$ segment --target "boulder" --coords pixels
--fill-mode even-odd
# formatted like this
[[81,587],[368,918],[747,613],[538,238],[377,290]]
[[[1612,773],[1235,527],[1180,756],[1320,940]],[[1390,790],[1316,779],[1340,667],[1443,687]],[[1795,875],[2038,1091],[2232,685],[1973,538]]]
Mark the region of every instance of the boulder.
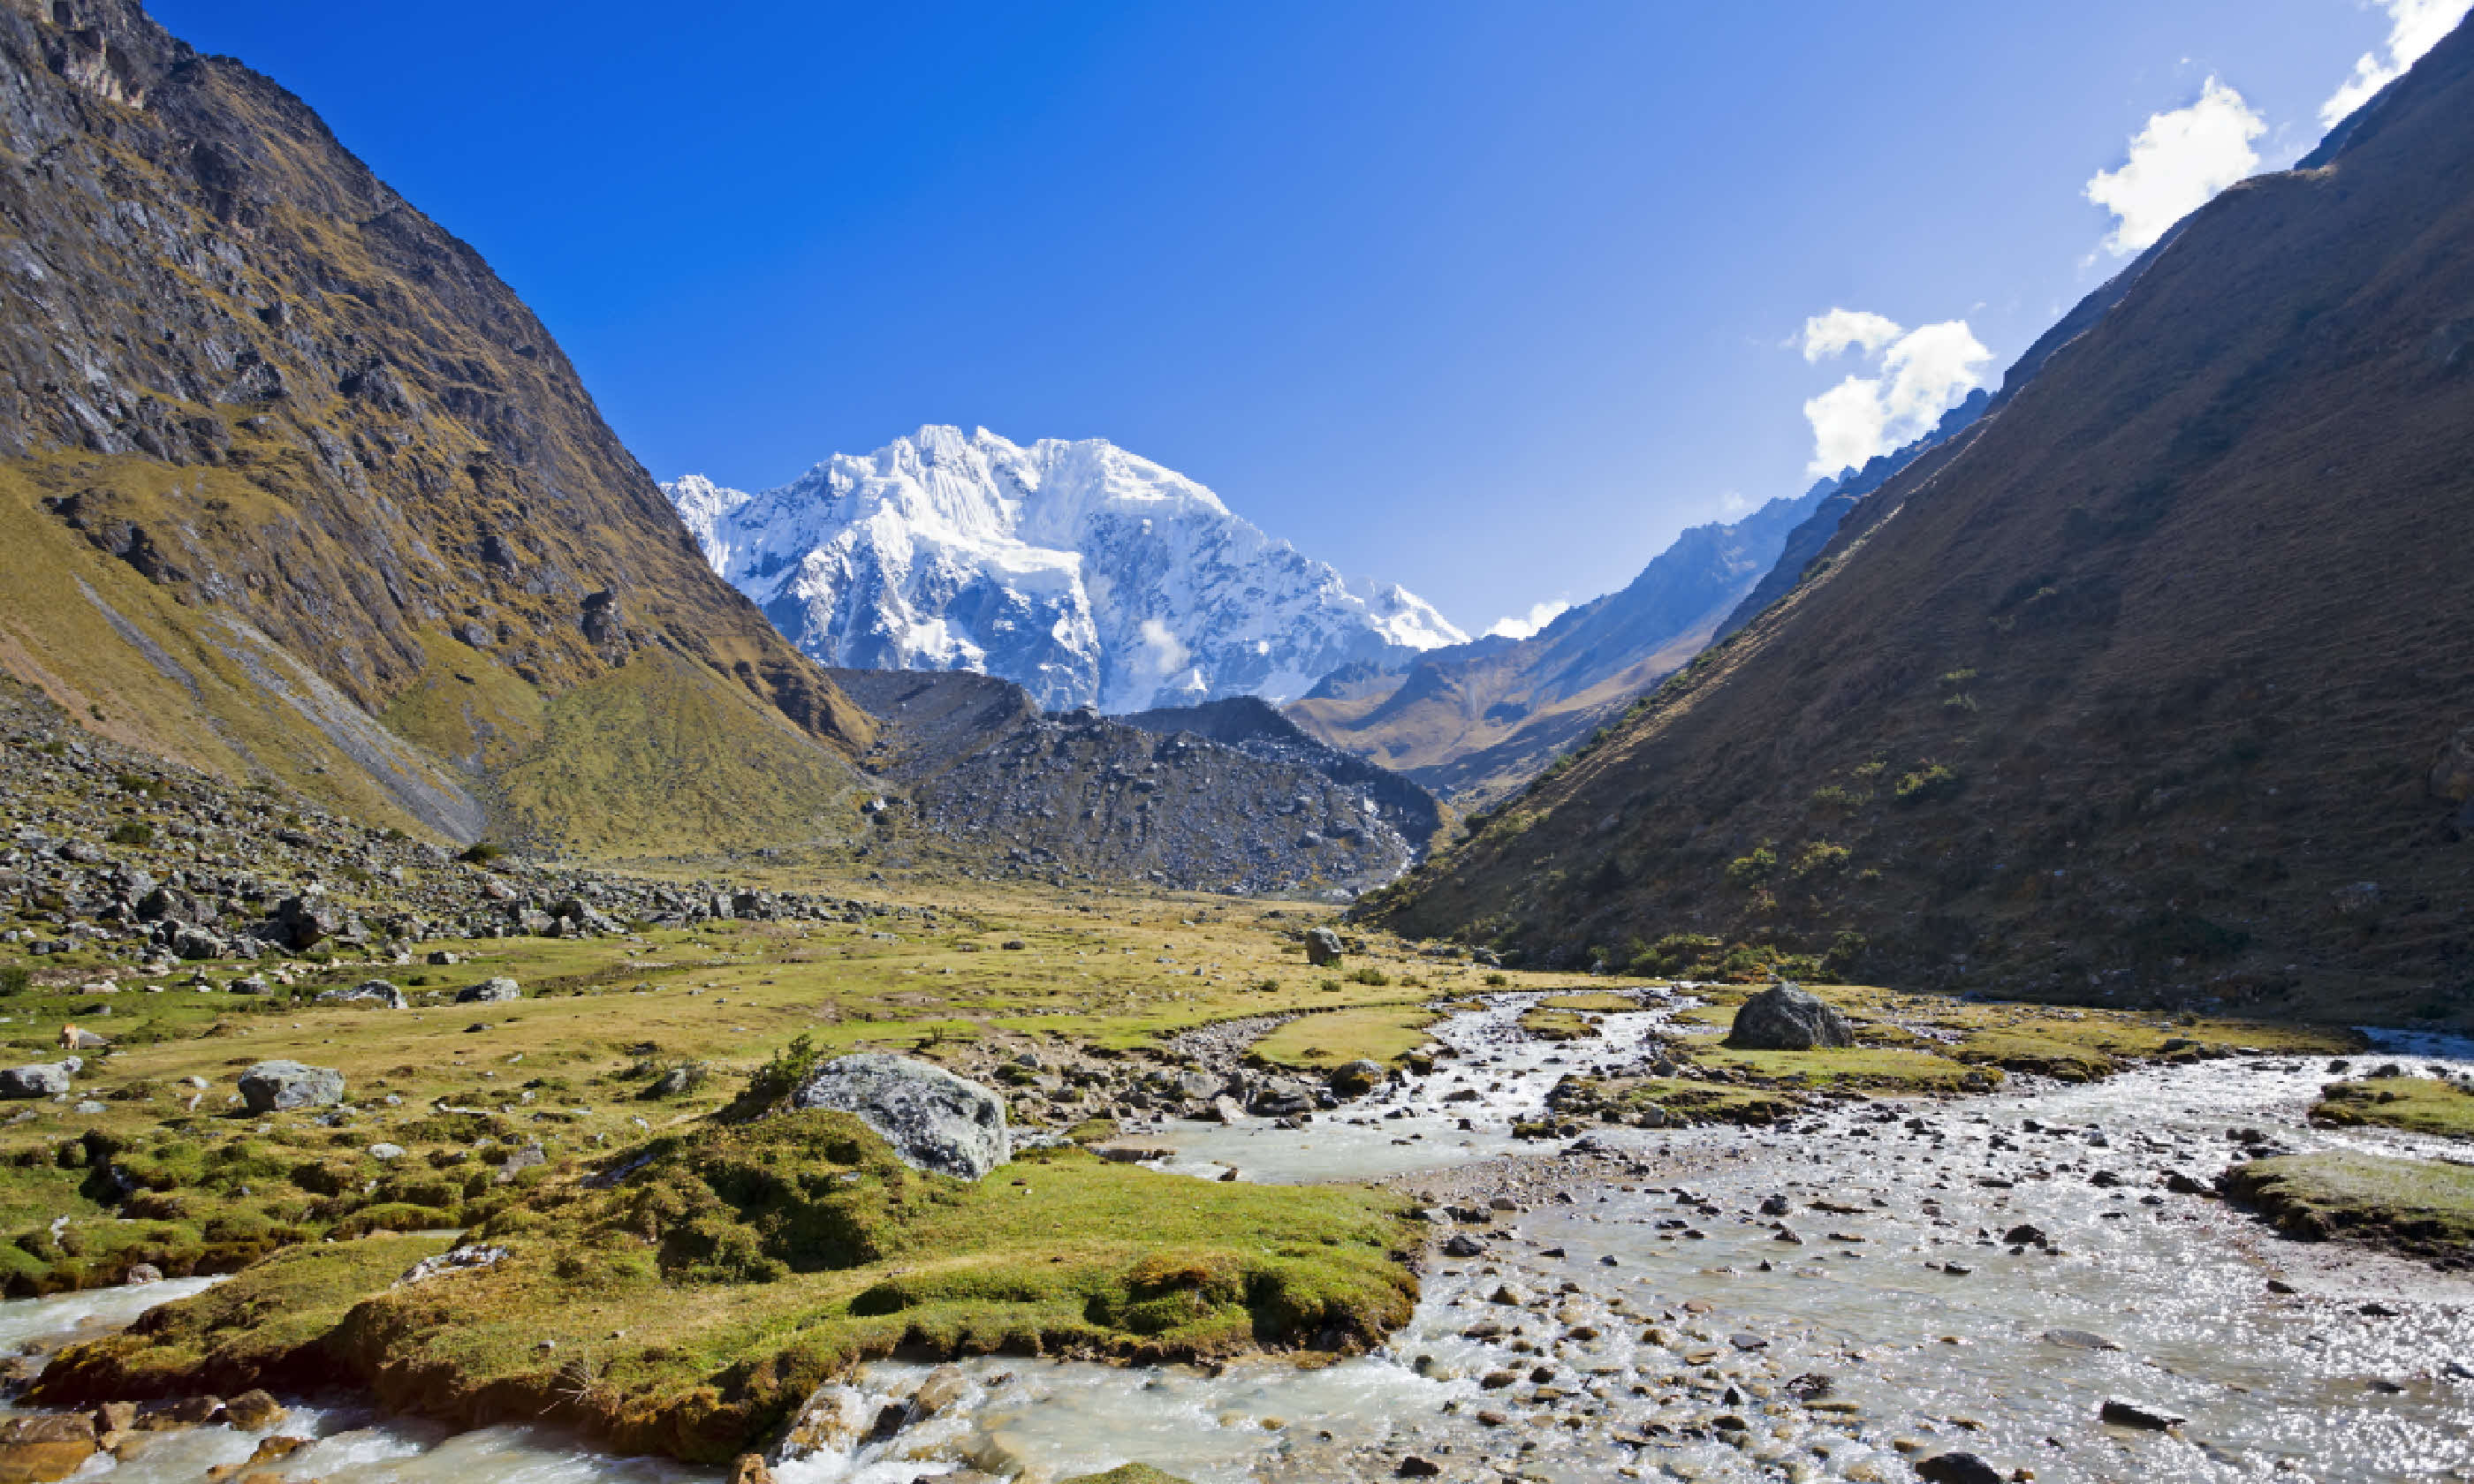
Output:
[[1341,1065],[1328,1074],[1327,1084],[1334,1092],[1346,1097],[1357,1097],[1372,1091],[1389,1081],[1389,1071],[1380,1064],[1365,1058]]
[[197,927],[184,925],[176,931],[171,942],[172,950],[179,958],[188,961],[211,961],[229,956],[230,950],[226,941],[212,933]]
[[0,1480],[45,1481],[64,1479],[77,1471],[97,1449],[93,1419],[81,1413],[15,1418],[0,1428]]
[[282,899],[273,916],[281,941],[297,951],[304,951],[344,931],[346,916],[342,909],[322,892],[312,892]]
[[1731,1047],[1760,1050],[1805,1050],[1854,1045],[1854,1034],[1844,1017],[1830,1005],[1792,983],[1782,983],[1748,999],[1738,1011],[1725,1043]]
[[1341,962],[1344,950],[1342,941],[1335,931],[1328,927],[1319,926],[1308,930],[1304,940],[1307,956],[1311,964],[1318,967],[1333,966]]
[[400,990],[391,982],[383,979],[372,979],[351,988],[327,991],[316,996],[319,1003],[368,1005],[399,1010],[408,1008],[408,1001]]
[[72,1075],[79,1065],[73,1059],[58,1063],[31,1065],[0,1068],[0,1099],[22,1100],[53,1097],[64,1094],[70,1090]]
[[520,985],[514,978],[494,977],[479,985],[472,986],[457,992],[455,1003],[484,1003],[517,1001],[521,998]]
[[1284,1081],[1266,1081],[1254,1093],[1248,1106],[1247,1112],[1265,1116],[1278,1117],[1314,1111],[1316,1104],[1311,1092],[1297,1084]]
[[995,1091],[926,1063],[886,1053],[861,1053],[837,1058],[815,1068],[789,1096],[792,1110],[825,1109],[852,1113],[887,1140],[900,1158],[914,1167],[971,1180],[980,1179],[1010,1157],[1004,1101]]
[[339,1070],[308,1066],[294,1061],[273,1060],[251,1065],[237,1079],[237,1088],[249,1111],[255,1114],[334,1104],[342,1100],[346,1080]]

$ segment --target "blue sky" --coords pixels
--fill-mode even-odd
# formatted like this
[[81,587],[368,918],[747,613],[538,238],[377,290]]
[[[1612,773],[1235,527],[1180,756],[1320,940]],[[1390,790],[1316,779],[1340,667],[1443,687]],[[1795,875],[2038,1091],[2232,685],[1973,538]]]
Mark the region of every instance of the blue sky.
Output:
[[835,451],[864,452],[926,421],[986,425],[1013,439],[1105,437],[1208,483],[1244,515],[1349,572],[1404,582],[1466,628],[1622,585],[1680,529],[1805,487],[1820,435],[1840,450],[2002,366],[2122,259],[2107,246],[2248,156],[2277,168],[2316,139],[2321,109],[2358,67],[2462,12],[2465,0],[2079,0],[2012,4],[1316,3],[546,5],[440,0],[386,8],[290,0],[155,0],[153,13],[202,50],[235,55],[302,95],[379,175],[482,252],[553,328],[618,433],[658,478],[690,471],[764,489]]

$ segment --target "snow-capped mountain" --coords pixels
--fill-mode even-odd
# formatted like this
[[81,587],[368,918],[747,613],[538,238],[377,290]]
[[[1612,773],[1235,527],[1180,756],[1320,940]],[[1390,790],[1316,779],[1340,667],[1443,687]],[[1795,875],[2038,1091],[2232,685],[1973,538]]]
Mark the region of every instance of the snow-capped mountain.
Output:
[[1016,444],[986,431],[930,425],[865,457],[836,455],[788,484],[752,496],[691,474],[662,486],[715,570],[755,601],[798,647],[826,664],[866,669],[971,669],[1020,682],[1050,710],[1089,704],[1116,713],[1250,694],[1284,703],[1345,663],[1397,658],[1467,638],[1427,603],[1395,585],[1358,585],[1232,514],[1209,489],[1102,440]]

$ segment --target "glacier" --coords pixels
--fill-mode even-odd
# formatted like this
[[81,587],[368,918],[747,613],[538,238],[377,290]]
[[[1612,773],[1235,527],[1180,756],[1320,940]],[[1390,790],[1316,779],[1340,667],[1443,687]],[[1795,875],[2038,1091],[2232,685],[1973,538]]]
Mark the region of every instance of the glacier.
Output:
[[661,486],[712,567],[758,605],[794,644],[822,663],[854,669],[968,669],[1019,682],[1050,711],[1090,706],[1115,714],[1252,694],[1282,704],[1346,664],[1386,665],[1467,637],[1423,600],[1395,584],[1355,583],[1233,514],[1209,488],[1101,439],[1014,443],[986,430],[929,424],[866,456],[836,455],[777,489],[749,494],[691,473]]

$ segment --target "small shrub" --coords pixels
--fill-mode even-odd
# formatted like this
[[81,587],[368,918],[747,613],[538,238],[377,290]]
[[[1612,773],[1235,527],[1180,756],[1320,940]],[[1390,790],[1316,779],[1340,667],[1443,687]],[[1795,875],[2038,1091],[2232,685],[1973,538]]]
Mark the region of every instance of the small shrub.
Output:
[[1831,783],[1817,789],[1810,795],[1810,802],[1815,807],[1844,811],[1854,811],[1871,801],[1869,793]]
[[153,799],[160,799],[168,793],[168,786],[164,780],[140,775],[124,774],[116,777],[115,785],[123,791]]
[[22,966],[0,967],[0,996],[13,995],[24,993],[31,986],[32,976],[30,969]]
[[1928,762],[1921,767],[1901,777],[1894,788],[1894,797],[1901,804],[1915,804],[1950,796],[1958,792],[1960,781],[1958,776],[1946,765]]
[[779,1050],[749,1079],[748,1095],[768,1104],[787,1096],[816,1064],[818,1054],[813,1036],[804,1032]]
[[479,840],[458,854],[457,859],[471,864],[486,866],[499,859],[504,852],[502,848],[491,842]]
[[1380,969],[1370,966],[1365,966],[1353,970],[1347,977],[1355,983],[1374,987],[1389,987],[1392,982],[1390,976]]
[[1815,841],[1808,844],[1796,857],[1791,870],[1797,876],[1806,876],[1820,873],[1834,873],[1845,868],[1852,855],[1847,847],[1824,841]]
[[1500,972],[1490,972],[1483,976],[1482,982],[1487,986],[1492,988],[1502,988],[1509,984],[1508,976]]
[[1730,862],[1725,871],[1730,881],[1739,886],[1751,886],[1769,880],[1778,867],[1778,855],[1772,844],[1765,842],[1750,852]]
[[1831,948],[1822,958],[1821,966],[1831,976],[1842,978],[1851,974],[1861,961],[1869,944],[1865,935],[1850,930],[1842,930],[1836,934]]
[[1882,759],[1876,758],[1859,765],[1852,770],[1853,776],[1868,779],[1880,776],[1886,769],[1886,762]]
[[154,842],[155,832],[152,824],[136,821],[127,821],[115,826],[108,836],[109,842],[115,845],[139,847],[148,846]]

